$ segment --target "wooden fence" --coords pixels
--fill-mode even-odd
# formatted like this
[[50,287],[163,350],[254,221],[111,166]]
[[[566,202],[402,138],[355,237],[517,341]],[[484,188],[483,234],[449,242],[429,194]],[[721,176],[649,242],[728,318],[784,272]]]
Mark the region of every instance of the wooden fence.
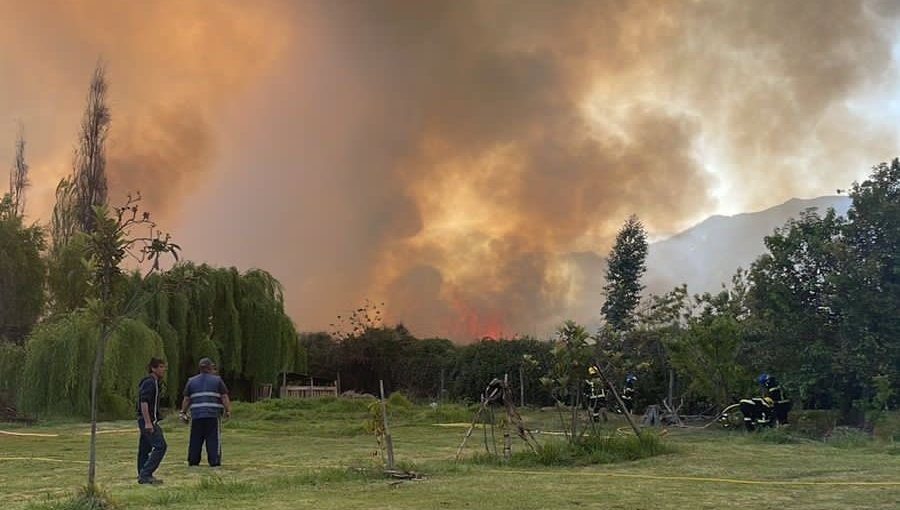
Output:
[[319,386],[313,385],[302,385],[304,386],[292,385],[282,386],[280,389],[280,398],[310,398],[326,396],[338,396],[338,387],[336,383],[332,385]]

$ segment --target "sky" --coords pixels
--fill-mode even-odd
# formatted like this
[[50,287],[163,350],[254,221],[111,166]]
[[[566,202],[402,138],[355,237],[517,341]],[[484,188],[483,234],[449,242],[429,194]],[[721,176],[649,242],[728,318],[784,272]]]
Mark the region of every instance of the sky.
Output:
[[27,214],[33,221],[48,222],[56,182],[71,171],[72,154],[90,77],[98,60],[106,66],[112,119],[107,164],[111,202],[140,190],[145,206],[184,249],[185,258],[217,265],[266,269],[283,283],[287,310],[300,331],[327,330],[336,317],[369,302],[382,304],[389,322],[402,322],[419,336],[440,335],[462,341],[487,335],[544,334],[565,318],[591,322],[600,310],[603,262],[618,229],[631,213],[639,216],[654,240],[673,234],[709,216],[761,210],[791,198],[827,195],[865,177],[873,164],[898,156],[898,25],[900,2],[863,0],[651,1],[631,0],[331,1],[70,0],[27,2],[0,0],[0,161],[13,162],[16,132],[23,129],[31,178]]

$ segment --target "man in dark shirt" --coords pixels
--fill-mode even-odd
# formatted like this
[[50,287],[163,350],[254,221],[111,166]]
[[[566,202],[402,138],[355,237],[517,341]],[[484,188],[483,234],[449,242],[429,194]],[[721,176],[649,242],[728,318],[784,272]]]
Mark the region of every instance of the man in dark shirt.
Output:
[[138,483],[143,484],[158,484],[163,482],[159,479],[155,478],[153,474],[159,466],[165,454],[167,447],[163,432],[158,423],[161,418],[159,410],[160,392],[160,383],[166,372],[166,366],[163,360],[152,357],[148,364],[148,375],[141,380],[138,387],[137,416],[138,426],[140,430],[139,446],[137,459]]
[[223,412],[226,417],[231,415],[231,405],[227,388],[223,380],[215,372],[215,364],[210,358],[202,358],[199,363],[200,373],[190,378],[185,387],[180,416],[185,420],[189,408],[191,415],[191,429],[188,453],[188,461],[189,467],[199,465],[201,458],[201,452],[204,442],[206,446],[208,464],[213,467],[221,465],[220,416]]

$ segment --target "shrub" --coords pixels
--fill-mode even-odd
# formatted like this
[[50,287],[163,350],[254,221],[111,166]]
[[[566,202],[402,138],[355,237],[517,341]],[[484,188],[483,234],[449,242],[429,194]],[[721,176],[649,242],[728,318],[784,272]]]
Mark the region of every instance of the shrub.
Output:
[[410,410],[413,406],[412,402],[401,392],[394,392],[389,395],[387,401],[388,406],[393,410]]
[[875,437],[881,440],[888,441],[896,441],[900,440],[900,413],[894,412],[882,412],[874,421],[874,427],[873,432]]
[[17,391],[20,386],[26,352],[24,347],[14,344],[0,341],[0,375],[0,401],[6,400],[10,402],[15,402]]
[[[565,466],[605,464],[637,460],[673,452],[673,450],[661,440],[659,436],[645,430],[640,436],[626,435],[616,435],[610,436],[592,435],[584,436],[573,442],[557,439],[549,440],[540,445],[535,452],[528,450],[520,450],[511,456],[509,465],[518,467],[533,466]],[[503,464],[502,460],[495,456],[482,453],[473,457],[472,461],[479,464]]]
[[849,449],[869,446],[872,442],[872,436],[860,429],[848,427],[836,427],[825,439],[826,443],[837,448]]
[[840,419],[840,410],[795,410],[790,413],[790,418],[791,422],[790,427],[799,434],[816,439],[821,439],[834,429]]
[[97,489],[90,491],[85,488],[81,488],[75,496],[65,499],[56,501],[50,500],[32,504],[28,506],[28,510],[115,510],[121,507],[117,503],[112,500],[107,492]]

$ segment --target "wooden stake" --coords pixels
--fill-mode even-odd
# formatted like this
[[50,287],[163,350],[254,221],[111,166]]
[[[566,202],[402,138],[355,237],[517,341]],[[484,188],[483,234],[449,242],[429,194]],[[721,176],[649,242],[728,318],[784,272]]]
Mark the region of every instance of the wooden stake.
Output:
[[455,460],[458,461],[462,451],[467,441],[472,434],[478,419],[481,415],[487,404],[486,398],[485,400],[483,397],[481,405],[474,415],[471,423],[462,441],[457,450]]
[[520,407],[524,408],[525,404],[524,380],[523,367],[520,363],[519,370],[520,396]]
[[394,470],[394,456],[392,438],[389,428],[388,417],[387,413],[383,380],[379,380],[380,388],[381,404],[383,416],[383,422],[385,434],[385,441],[387,456],[387,470]]

